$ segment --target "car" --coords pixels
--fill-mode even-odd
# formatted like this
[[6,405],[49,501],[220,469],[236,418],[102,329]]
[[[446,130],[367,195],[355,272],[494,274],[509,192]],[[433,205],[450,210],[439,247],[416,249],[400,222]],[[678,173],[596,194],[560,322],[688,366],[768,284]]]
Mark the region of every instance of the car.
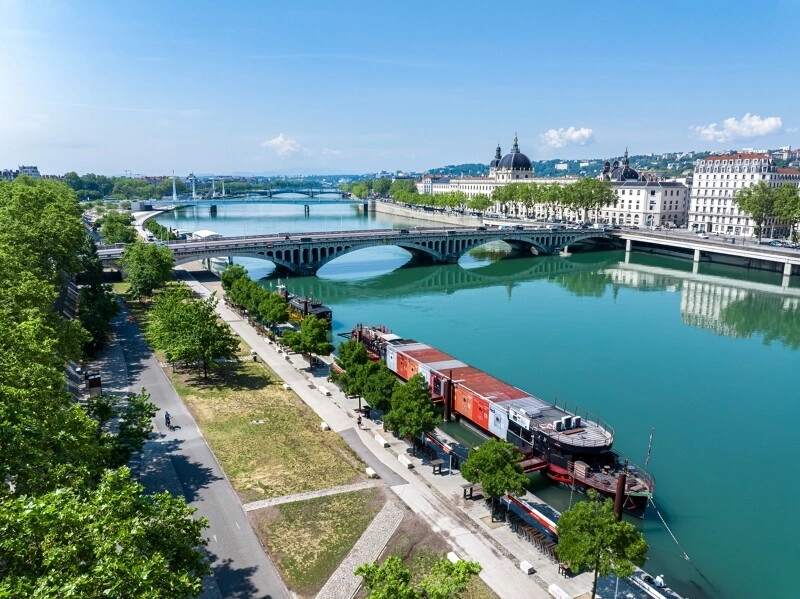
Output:
[[769,245],[773,247],[782,247],[784,246],[783,242],[782,242],[778,240],[773,240],[769,242]]
[[404,228],[403,228],[399,230],[399,234],[409,234],[409,230]]
[[702,232],[697,233],[697,237],[701,238],[702,239],[709,239],[709,237],[707,233],[700,231]]
[[718,236],[719,234],[718,232],[714,231],[710,231],[709,230],[708,235],[713,236]]
[[640,228],[636,225],[632,225],[628,227],[628,229],[633,230],[637,230]]
[[487,230],[485,226],[479,226],[475,228],[477,229],[475,230],[480,231],[485,231]]
[[513,225],[512,229],[513,228],[515,230],[524,230],[524,227],[521,225]]

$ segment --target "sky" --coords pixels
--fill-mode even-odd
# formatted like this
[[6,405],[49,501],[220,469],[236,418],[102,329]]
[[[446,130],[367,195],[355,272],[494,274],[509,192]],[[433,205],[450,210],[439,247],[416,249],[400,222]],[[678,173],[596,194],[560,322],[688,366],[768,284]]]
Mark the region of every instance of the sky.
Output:
[[799,44],[800,0],[749,3],[708,2],[498,2],[256,1],[94,1],[0,0],[0,169],[36,164],[42,173],[181,175],[196,174],[326,174],[419,171],[452,164],[490,162],[499,143],[505,155],[517,134],[520,150],[533,160],[620,157],[627,148],[631,154],[800,146]]

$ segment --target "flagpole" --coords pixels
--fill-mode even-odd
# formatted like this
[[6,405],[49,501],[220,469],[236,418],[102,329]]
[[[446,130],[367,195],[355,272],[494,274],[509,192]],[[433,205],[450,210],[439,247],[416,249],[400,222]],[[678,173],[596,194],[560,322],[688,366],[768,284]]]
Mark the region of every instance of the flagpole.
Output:
[[644,471],[647,472],[648,468],[649,461],[651,457],[651,453],[654,433],[654,426],[651,430],[646,460],[645,459],[645,464]]

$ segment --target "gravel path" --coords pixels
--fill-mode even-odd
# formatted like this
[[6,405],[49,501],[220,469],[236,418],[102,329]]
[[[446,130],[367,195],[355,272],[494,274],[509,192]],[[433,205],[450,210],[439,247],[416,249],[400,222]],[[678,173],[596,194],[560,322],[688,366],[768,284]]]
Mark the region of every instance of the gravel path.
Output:
[[340,565],[320,591],[315,599],[347,599],[353,597],[358,590],[362,582],[362,578],[353,573],[360,564],[375,562],[379,557],[404,517],[404,509],[400,503],[395,501],[388,501],[370,524]]
[[371,480],[358,483],[308,492],[284,496],[268,499],[251,502],[243,505],[244,511],[251,511],[271,506],[302,501],[314,498],[350,492],[374,487],[380,485],[381,481]]

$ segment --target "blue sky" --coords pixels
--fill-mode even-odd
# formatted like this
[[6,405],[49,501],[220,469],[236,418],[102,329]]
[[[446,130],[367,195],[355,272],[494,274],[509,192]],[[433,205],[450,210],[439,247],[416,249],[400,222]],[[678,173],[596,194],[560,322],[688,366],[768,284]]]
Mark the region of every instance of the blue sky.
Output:
[[295,174],[418,170],[467,162],[489,162],[498,143],[507,152],[517,132],[521,150],[533,159],[619,157],[627,146],[632,153],[799,146],[800,114],[797,35],[800,9],[798,1],[748,3],[675,1],[668,3],[616,2],[497,3],[489,2],[238,2],[133,2],[0,0],[0,169],[36,163],[44,173],[91,172],[106,174],[270,173]]

